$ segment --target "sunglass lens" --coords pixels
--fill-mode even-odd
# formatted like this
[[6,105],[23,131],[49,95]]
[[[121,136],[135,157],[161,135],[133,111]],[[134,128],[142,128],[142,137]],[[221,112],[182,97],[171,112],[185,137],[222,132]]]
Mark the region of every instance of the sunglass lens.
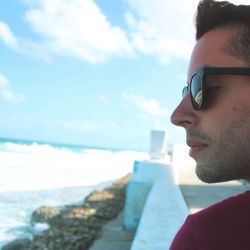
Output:
[[189,86],[185,86],[182,91],[182,98],[184,98],[186,96],[189,91]]
[[191,82],[191,93],[192,103],[195,109],[200,109],[202,105],[202,81],[201,77],[197,74],[195,74],[192,79]]

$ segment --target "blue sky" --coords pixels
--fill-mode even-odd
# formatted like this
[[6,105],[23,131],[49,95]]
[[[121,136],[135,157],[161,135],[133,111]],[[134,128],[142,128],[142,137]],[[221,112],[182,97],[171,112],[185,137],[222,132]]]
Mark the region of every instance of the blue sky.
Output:
[[186,81],[186,73],[189,58],[194,41],[193,17],[197,0],[83,0],[13,0],[0,2],[0,137],[6,137],[81,144],[85,145],[147,150],[149,146],[149,137],[150,129],[166,129],[169,143],[186,141],[183,129],[173,127],[169,120],[171,113],[180,100],[182,88]]

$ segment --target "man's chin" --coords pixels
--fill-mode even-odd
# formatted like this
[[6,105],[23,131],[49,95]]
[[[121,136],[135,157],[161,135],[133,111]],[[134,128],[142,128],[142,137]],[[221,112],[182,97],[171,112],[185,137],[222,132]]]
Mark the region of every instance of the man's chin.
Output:
[[215,173],[211,173],[211,171],[209,171],[209,169],[204,166],[197,164],[196,167],[196,174],[197,176],[202,182],[207,183],[216,183],[221,182],[223,181],[221,177],[220,177]]
[[235,180],[235,178],[233,177],[227,176],[223,174],[224,175],[219,175],[218,173],[206,171],[205,170],[200,167],[202,166],[196,166],[196,174],[197,176],[202,182],[210,184],[217,183],[225,182]]

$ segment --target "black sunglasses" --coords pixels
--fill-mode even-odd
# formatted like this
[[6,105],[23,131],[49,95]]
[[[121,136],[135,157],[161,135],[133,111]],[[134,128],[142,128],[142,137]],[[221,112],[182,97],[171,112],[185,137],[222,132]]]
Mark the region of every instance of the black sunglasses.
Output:
[[231,67],[232,68],[226,67],[205,67],[197,70],[192,76],[189,82],[188,81],[188,85],[183,88],[182,95],[183,99],[187,94],[189,91],[192,105],[195,110],[201,110],[205,102],[206,94],[206,87],[205,83],[206,81],[206,77],[209,75],[249,75],[250,77],[250,66],[249,68],[245,67],[246,68],[237,67],[239,68]]

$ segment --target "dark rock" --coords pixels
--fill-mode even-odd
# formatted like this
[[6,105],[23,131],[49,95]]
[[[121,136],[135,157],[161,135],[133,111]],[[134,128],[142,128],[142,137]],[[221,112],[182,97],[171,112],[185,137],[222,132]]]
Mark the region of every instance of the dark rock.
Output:
[[50,224],[53,220],[53,219],[57,218],[60,214],[60,210],[58,208],[49,206],[43,206],[35,210],[32,214],[31,218],[31,222],[32,224],[39,223],[46,223]]
[[31,245],[31,240],[27,239],[16,239],[18,240],[14,240],[9,243],[8,243],[2,247],[2,250],[25,250],[29,249],[30,243]]

